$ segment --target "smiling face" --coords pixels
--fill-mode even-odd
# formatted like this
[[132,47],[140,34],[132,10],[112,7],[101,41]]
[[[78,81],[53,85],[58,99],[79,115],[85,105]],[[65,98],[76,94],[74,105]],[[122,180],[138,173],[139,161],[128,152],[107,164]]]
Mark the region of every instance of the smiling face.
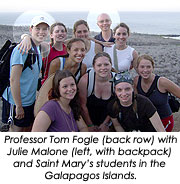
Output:
[[103,77],[108,77],[111,71],[112,66],[110,61],[108,60],[110,59],[105,56],[100,56],[102,57],[98,57],[95,62],[93,66],[96,73],[96,75],[98,75],[100,77],[105,78]]
[[65,26],[56,25],[53,29],[52,33],[50,35],[51,39],[55,40],[54,41],[54,43],[59,42],[64,42],[65,38],[66,40],[67,33],[64,27]]
[[67,77],[63,79],[59,82],[59,87],[60,99],[72,100],[75,96],[77,91],[77,88],[74,78],[70,76],[71,77]]
[[85,43],[84,43],[81,41],[77,41],[73,43],[72,43],[71,47],[67,50],[69,55],[70,60],[75,62],[78,63],[82,62],[83,58],[84,59],[86,52],[86,50]]
[[75,37],[78,38],[84,39],[88,39],[89,35],[89,31],[86,25],[82,24],[81,24],[76,27],[76,31],[74,33]]
[[110,30],[110,25],[111,27],[112,22],[109,16],[110,15],[104,14],[100,14],[102,15],[99,15],[97,20],[97,24],[102,31],[106,31]]
[[125,27],[118,27],[120,28],[116,29],[114,36],[115,40],[116,40],[116,44],[121,45],[121,46],[126,45],[127,40],[129,36],[128,31]]
[[44,41],[48,34],[49,27],[48,25],[44,23],[41,23],[36,26],[31,27],[30,30],[32,37],[32,38],[36,45],[37,45]]
[[139,62],[138,67],[138,72],[140,76],[144,79],[149,79],[151,77],[153,70],[152,62],[146,59],[143,59]]
[[124,106],[128,106],[132,104],[132,99],[133,89],[132,85],[126,82],[120,82],[122,83],[118,83],[115,87],[115,93],[120,102],[121,105]]

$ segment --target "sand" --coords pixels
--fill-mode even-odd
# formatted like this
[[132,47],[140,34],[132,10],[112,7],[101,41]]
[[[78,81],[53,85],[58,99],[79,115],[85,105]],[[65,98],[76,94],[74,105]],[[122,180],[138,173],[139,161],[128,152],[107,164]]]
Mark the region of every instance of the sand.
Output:
[[[134,47],[139,54],[148,54],[153,57],[153,58],[155,62],[155,73],[168,78],[177,84],[180,85],[180,40],[165,38],[163,36],[157,35],[140,34],[136,33],[132,33],[129,38],[128,43],[131,47]],[[20,35],[25,32],[28,33],[28,28],[26,27],[14,27],[10,26],[0,25],[0,48],[6,40],[9,39],[16,42],[20,40]],[[174,113],[175,125],[173,131],[180,131],[180,111],[176,113]],[[68,37],[70,38],[72,34],[72,29],[68,29]],[[2,109],[1,105],[1,101],[0,104],[0,115],[1,113],[1,109]],[[1,121],[1,114],[0,116],[0,123]],[[91,34],[94,35],[94,33]]]

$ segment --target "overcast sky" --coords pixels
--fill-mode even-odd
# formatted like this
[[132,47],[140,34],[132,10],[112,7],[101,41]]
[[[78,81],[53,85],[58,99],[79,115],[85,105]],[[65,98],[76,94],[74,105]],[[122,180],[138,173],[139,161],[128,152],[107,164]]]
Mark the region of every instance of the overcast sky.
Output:
[[117,10],[122,11],[175,11],[180,12],[180,0],[89,0],[89,4],[87,0],[35,0],[1,0],[0,12],[17,11],[23,12],[26,11],[33,10],[54,11],[89,11],[95,8],[96,6],[96,9],[108,9],[113,7],[114,6]]

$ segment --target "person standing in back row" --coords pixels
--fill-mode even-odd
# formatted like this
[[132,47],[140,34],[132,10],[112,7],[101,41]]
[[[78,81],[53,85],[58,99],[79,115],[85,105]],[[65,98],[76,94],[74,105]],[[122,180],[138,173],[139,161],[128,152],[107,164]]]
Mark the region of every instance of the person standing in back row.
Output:
[[138,54],[135,49],[127,45],[127,40],[130,35],[130,31],[128,26],[124,23],[121,23],[115,27],[113,31],[114,32],[115,44],[111,47],[104,47],[104,52],[106,52],[110,55],[112,62],[112,66],[115,70],[116,72],[120,71],[124,71],[132,69],[134,67],[135,70],[137,70],[136,67],[136,63],[138,56]]
[[33,115],[34,107],[34,103],[36,98],[36,94],[39,76],[42,65],[42,59],[39,47],[40,43],[44,41],[48,34],[49,26],[49,21],[47,17],[43,16],[37,16],[32,19],[31,24],[29,29],[31,34],[32,42],[33,46],[32,50],[36,53],[35,62],[33,63],[23,71],[23,67],[28,56],[28,54],[22,55],[18,49],[18,46],[14,49],[11,56],[10,65],[10,86],[4,91],[3,96],[2,122],[7,123],[9,115],[8,111],[10,110],[10,114],[12,115],[11,119],[13,122],[9,130],[13,132],[30,131],[31,126],[34,120],[34,113]]
[[87,68],[88,71],[90,69],[93,68],[93,64],[92,64],[94,56],[99,52],[102,52],[102,46],[100,44],[96,43],[89,38],[90,30],[88,24],[85,20],[79,20],[75,22],[73,28],[74,37],[76,38],[80,38],[84,40],[86,44],[87,51],[85,56],[83,60],[83,63],[86,64]]
[[104,13],[103,13],[99,15],[97,19],[97,24],[98,26],[101,30],[101,32],[93,38],[95,38],[97,40],[104,42],[110,42],[114,43],[115,42],[115,38],[113,36],[113,32],[110,27],[111,27],[112,22],[110,16],[108,14]]

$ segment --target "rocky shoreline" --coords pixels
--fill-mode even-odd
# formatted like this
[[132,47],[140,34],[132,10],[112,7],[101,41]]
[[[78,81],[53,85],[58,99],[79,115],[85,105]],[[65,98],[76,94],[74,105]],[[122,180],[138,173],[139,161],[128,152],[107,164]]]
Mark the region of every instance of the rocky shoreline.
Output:
[[[137,52],[141,55],[142,54],[148,54],[152,56],[155,62],[155,73],[168,78],[169,79],[173,81],[177,84],[180,85],[180,40],[172,39],[168,38],[164,38],[164,36],[169,36],[167,35],[152,35],[146,34],[132,33],[129,38],[128,43],[131,47],[135,48]],[[28,27],[19,26],[17,27],[10,26],[4,25],[0,25],[0,48],[4,44],[7,39],[18,42],[20,39],[20,35],[23,33],[28,33]],[[175,118],[175,126],[173,131],[180,131],[180,112],[174,114]],[[68,30],[68,37],[69,39],[72,35],[72,30],[70,27]],[[91,34],[93,37],[96,33],[92,32]],[[0,115],[1,113],[1,104],[0,106]],[[1,114],[0,116],[0,121],[1,119]]]

